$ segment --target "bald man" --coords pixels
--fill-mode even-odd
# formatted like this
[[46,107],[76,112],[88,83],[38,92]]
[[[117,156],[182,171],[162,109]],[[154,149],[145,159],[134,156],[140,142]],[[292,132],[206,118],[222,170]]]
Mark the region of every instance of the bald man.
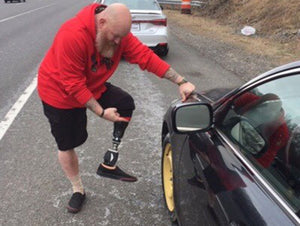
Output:
[[165,78],[178,85],[180,94],[183,101],[190,95],[195,88],[193,84],[189,83],[166,63],[162,60],[130,33],[131,23],[131,16],[127,6],[120,4],[113,4],[107,7],[99,4],[91,4],[84,8],[73,18],[64,23],[59,30],[52,44],[40,66],[38,74],[38,92],[42,101],[44,113],[50,124],[51,132],[55,139],[58,149],[58,160],[66,176],[72,184],[73,194],[67,206],[68,212],[75,213],[81,210],[86,196],[79,172],[79,164],[75,149],[87,140],[87,123],[86,108],[90,110],[102,119],[110,121],[114,123],[112,145],[105,153],[103,162],[98,165],[97,174],[104,177],[130,182],[134,182],[138,179],[123,171],[116,165],[118,158],[118,147],[134,111],[135,107],[133,98],[125,91],[107,82],[117,68],[122,57],[131,63],[138,64],[141,69],[149,71],[161,78]]

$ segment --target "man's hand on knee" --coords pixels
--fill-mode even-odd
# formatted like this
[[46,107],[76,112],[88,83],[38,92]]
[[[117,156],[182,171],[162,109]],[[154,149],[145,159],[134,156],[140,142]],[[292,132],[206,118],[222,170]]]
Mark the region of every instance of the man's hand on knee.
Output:
[[120,114],[118,113],[116,108],[107,108],[103,110],[105,111],[104,112],[102,118],[103,118],[109,121],[116,122],[121,121],[128,122],[129,120],[123,117],[120,117]]

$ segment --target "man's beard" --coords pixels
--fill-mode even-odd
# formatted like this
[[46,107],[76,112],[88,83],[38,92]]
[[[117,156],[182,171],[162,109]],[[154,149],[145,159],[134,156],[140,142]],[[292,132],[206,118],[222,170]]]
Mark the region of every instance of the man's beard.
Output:
[[115,43],[107,40],[101,33],[102,32],[97,32],[96,39],[96,48],[97,50],[103,57],[112,58],[115,52],[118,47]]

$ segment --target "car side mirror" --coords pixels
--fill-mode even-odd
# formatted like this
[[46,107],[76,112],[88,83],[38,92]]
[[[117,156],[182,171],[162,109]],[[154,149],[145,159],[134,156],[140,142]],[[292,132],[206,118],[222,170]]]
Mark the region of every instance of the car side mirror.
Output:
[[172,117],[173,121],[174,131],[178,133],[193,133],[203,131],[205,131],[211,128],[212,124],[212,120],[213,116],[212,112],[212,108],[209,104],[205,103],[190,103],[188,104],[184,104],[179,106],[174,109]]

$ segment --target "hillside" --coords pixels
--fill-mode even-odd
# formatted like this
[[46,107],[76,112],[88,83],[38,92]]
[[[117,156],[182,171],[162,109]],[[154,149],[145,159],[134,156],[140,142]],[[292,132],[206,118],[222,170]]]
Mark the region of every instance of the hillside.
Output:
[[[231,44],[253,53],[270,57],[278,64],[300,60],[300,0],[209,0],[207,4],[201,8],[192,8],[192,15],[181,14],[179,9],[175,10],[164,10],[170,20],[178,25],[190,30],[193,34],[199,34]],[[246,25],[256,28],[256,34],[252,36],[243,36],[240,31]]]

